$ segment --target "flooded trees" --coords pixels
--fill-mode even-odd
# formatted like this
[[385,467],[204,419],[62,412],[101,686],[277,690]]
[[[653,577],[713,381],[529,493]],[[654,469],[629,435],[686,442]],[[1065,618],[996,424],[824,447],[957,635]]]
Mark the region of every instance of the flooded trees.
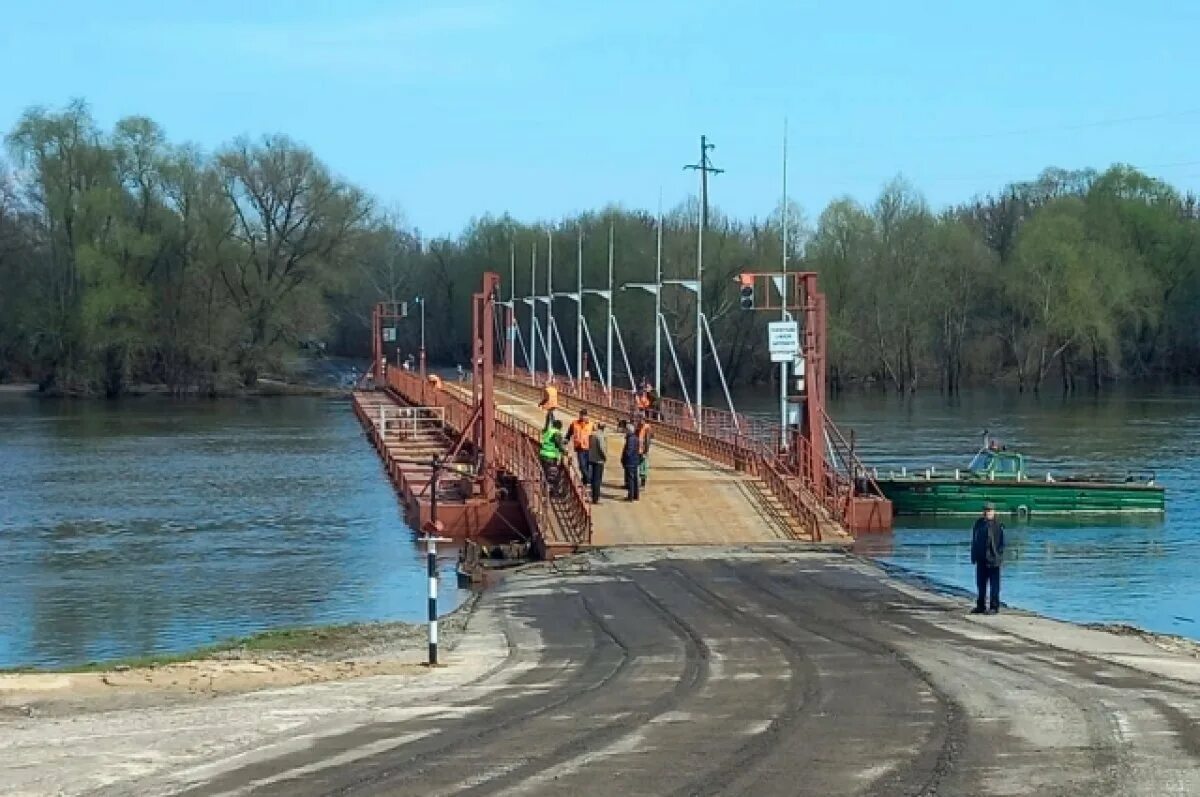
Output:
[[58,114],[38,108],[27,111],[7,138],[8,145],[27,176],[24,185],[29,211],[30,253],[40,264],[29,288],[33,302],[28,322],[32,334],[30,342],[39,380],[45,387],[67,391],[84,390],[95,378],[98,367],[97,350],[106,350],[108,341],[95,339],[91,333],[102,332],[106,319],[105,305],[112,303],[114,312],[121,312],[121,299],[111,287],[103,253],[117,243],[112,217],[121,210],[117,205],[119,190],[112,151],[106,146],[85,105],[76,101]]
[[236,246],[222,259],[219,274],[231,300],[242,315],[245,334],[237,360],[246,386],[256,383],[265,351],[279,343],[322,331],[319,321],[321,314],[312,311],[336,276],[339,258],[354,232],[368,216],[370,203],[360,190],[333,178],[312,153],[281,136],[268,136],[256,145],[242,139],[220,154],[216,162],[235,221],[230,234]]
[[[460,234],[427,241],[397,214],[376,213],[363,191],[333,176],[315,154],[283,136],[237,140],[213,154],[174,144],[153,120],[134,116],[101,130],[82,101],[57,110],[29,109],[5,136],[12,167],[0,169],[0,378],[34,379],[50,392],[118,395],[141,383],[164,385],[173,393],[221,394],[278,373],[297,344],[318,339],[344,354],[366,356],[368,312],[373,302],[427,296],[430,357],[451,364],[469,353],[466,303],[484,270],[508,271],[510,252],[516,255],[516,296],[528,294],[531,250],[537,246],[539,292],[543,292],[549,234],[555,239],[555,291],[574,291],[578,235],[583,234],[583,283],[592,291],[608,287],[608,229],[614,230],[614,285],[652,280],[657,253],[656,214],[610,206],[545,222],[521,223],[503,214],[469,221]],[[839,197],[824,209],[811,236],[797,234],[800,210],[794,208],[789,269],[817,271],[828,300],[829,378],[835,388],[867,383],[905,394],[934,386],[951,394],[970,381],[1010,383],[1020,390],[1043,390],[1056,368],[1067,391],[1085,383],[1096,390],[1117,378],[1200,377],[1200,201],[1126,165],[1102,171],[1052,169],[955,208],[932,211],[913,185],[890,181],[870,205]],[[712,208],[705,236],[705,306],[718,350],[734,385],[763,384],[779,373],[764,354],[767,314],[741,311],[732,275],[746,271],[778,271],[781,257],[778,207],[762,219],[738,220]],[[685,375],[695,358],[695,295],[685,283],[695,275],[698,202],[692,197],[663,213],[662,276],[679,284],[662,291],[662,307]],[[619,291],[613,304],[635,378],[652,373],[655,326],[652,293]],[[605,329],[604,302],[589,293],[583,312],[593,332]],[[601,335],[585,348],[594,375],[608,346]],[[575,324],[560,320],[559,329],[569,360],[575,357]],[[613,371],[618,383],[628,379],[619,349]],[[558,299],[555,314],[575,313],[569,298]],[[668,358],[663,379],[678,381]],[[528,339],[528,312],[517,314]]]

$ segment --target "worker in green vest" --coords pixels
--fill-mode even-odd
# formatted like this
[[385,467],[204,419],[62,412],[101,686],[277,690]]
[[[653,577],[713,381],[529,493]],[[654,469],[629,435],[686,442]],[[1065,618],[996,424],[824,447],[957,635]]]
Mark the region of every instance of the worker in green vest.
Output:
[[551,487],[556,486],[561,474],[560,463],[565,445],[563,438],[562,425],[561,420],[553,419],[542,432],[539,455],[548,483]]

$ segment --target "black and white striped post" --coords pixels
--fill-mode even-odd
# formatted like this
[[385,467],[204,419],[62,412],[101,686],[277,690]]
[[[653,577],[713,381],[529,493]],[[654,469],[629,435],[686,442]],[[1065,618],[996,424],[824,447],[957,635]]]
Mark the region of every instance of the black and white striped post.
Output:
[[434,457],[430,462],[431,469],[430,520],[426,525],[424,539],[426,544],[428,587],[428,666],[438,665],[438,620],[437,601],[439,589],[439,577],[437,565],[437,543],[451,541],[439,534],[445,529],[438,517],[438,498],[440,475],[444,466],[439,457]]
[[428,598],[428,664],[432,666],[438,664],[438,620],[437,601],[439,589],[439,579],[437,565],[437,542],[440,538],[432,534],[426,534],[426,544],[429,593]]

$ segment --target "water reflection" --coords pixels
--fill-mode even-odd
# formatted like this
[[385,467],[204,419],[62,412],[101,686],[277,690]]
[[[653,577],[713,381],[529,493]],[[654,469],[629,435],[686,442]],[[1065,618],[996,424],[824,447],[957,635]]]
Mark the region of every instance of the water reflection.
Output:
[[[146,399],[115,404],[52,402],[0,395],[0,633],[0,667],[21,664],[58,665],[112,657],[181,650],[232,636],[273,627],[346,621],[424,618],[426,589],[424,560],[400,514],[392,490],[345,403],[305,398],[256,401],[179,403]],[[444,552],[443,606],[451,609],[461,597],[452,577],[455,551]]]

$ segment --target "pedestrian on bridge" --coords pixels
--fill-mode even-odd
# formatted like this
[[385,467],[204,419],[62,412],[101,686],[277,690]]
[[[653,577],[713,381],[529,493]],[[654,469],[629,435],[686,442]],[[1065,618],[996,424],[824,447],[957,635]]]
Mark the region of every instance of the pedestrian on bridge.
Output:
[[588,416],[587,408],[579,411],[578,418],[570,424],[566,436],[566,443],[572,443],[576,455],[583,486],[587,486],[590,478],[589,455],[590,440],[594,427]]
[[562,481],[561,457],[565,446],[563,438],[561,421],[556,419],[551,421],[542,433],[539,450],[539,456],[547,483],[552,493],[557,493]]
[[653,435],[651,426],[644,416],[639,416],[636,427],[636,432],[638,436],[640,457],[638,465],[638,474],[641,489],[646,487],[648,475],[648,456]]
[[622,451],[621,460],[624,473],[625,488],[627,492],[626,501],[636,501],[640,499],[640,484],[638,471],[641,460],[641,442],[637,430],[632,422],[622,421],[621,427],[624,434],[624,446]]
[[554,384],[554,378],[550,375],[544,384],[542,398],[537,406],[546,412],[546,418],[544,429],[550,428],[552,423],[555,419],[555,411],[558,407],[558,389]]
[[[989,502],[984,507],[982,516],[976,520],[973,528],[971,550],[971,561],[976,567],[977,601],[972,614],[999,614],[1001,567],[1005,548],[1004,527],[995,517],[995,505]],[[985,600],[990,585],[990,602],[985,605]]]
[[607,461],[607,450],[606,429],[605,424],[601,423],[596,425],[590,437],[589,443],[588,458],[590,469],[589,479],[591,490],[592,503],[597,505],[600,501],[600,494],[605,466]]

